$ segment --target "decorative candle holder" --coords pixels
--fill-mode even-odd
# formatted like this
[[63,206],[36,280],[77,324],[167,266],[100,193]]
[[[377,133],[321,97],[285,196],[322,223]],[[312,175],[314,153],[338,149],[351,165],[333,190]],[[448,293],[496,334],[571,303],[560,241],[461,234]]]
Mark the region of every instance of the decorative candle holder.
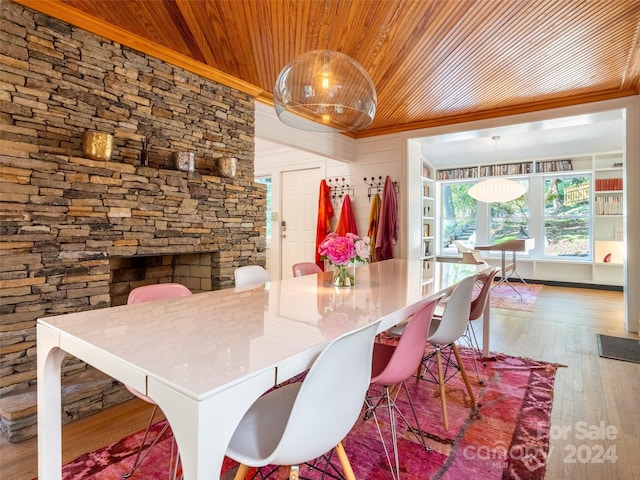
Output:
[[109,161],[111,157],[113,146],[113,136],[107,133],[96,131],[86,131],[83,135],[83,153],[85,157],[95,160]]
[[173,152],[173,160],[174,158],[176,168],[181,171],[189,172],[193,172],[195,169],[195,157],[194,153],[190,152]]
[[223,177],[234,178],[236,174],[237,158],[231,157],[224,158],[216,158],[216,171],[219,176]]

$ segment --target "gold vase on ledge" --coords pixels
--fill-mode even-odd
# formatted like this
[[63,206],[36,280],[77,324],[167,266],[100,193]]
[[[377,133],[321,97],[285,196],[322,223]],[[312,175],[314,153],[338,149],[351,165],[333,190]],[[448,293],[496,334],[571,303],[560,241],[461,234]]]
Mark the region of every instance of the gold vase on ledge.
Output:
[[83,136],[83,152],[85,157],[95,160],[109,161],[111,157],[113,146],[113,136],[107,133],[96,131],[86,131]]
[[229,157],[225,157],[221,158],[217,158],[215,161],[215,171],[220,177],[234,178],[236,174],[237,162],[237,158]]

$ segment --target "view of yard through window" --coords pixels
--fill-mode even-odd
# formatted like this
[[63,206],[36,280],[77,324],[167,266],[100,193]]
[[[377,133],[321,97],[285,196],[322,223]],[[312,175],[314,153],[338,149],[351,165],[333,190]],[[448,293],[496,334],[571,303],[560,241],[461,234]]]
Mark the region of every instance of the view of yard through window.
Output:
[[544,206],[545,256],[569,256],[586,257],[590,256],[590,233],[591,229],[590,214],[590,177],[584,176],[564,176],[544,179]]
[[[478,218],[479,211],[477,201],[468,195],[468,191],[476,182],[460,182],[442,183],[441,188],[441,254],[457,253],[454,241],[463,241],[472,245],[490,243],[497,243],[508,240],[529,237],[531,231],[542,232],[545,257],[569,257],[580,258],[591,257],[591,175],[572,175],[545,176],[540,180],[542,184],[541,193],[532,199],[529,187],[529,178],[517,179],[529,189],[526,194],[512,201],[504,203],[492,203],[489,212],[489,218]],[[532,219],[530,213],[531,202],[541,202],[544,214],[540,220]],[[477,225],[483,222],[488,224],[488,238],[478,242],[477,233]],[[541,225],[531,225],[531,221],[540,221]]]

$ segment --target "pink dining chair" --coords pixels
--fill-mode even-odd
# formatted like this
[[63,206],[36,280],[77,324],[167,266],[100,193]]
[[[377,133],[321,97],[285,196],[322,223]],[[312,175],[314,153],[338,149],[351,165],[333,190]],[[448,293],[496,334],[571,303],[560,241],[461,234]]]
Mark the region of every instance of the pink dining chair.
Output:
[[292,272],[294,277],[299,277],[312,274],[323,273],[319,266],[312,262],[301,262],[299,263],[295,263],[292,267]]
[[[127,304],[133,304],[147,302],[169,298],[185,297],[193,294],[186,286],[176,283],[162,283],[160,284],[147,285],[135,288],[131,291],[128,297]],[[136,397],[154,406],[153,407],[143,438],[141,442],[133,465],[131,471],[123,475],[124,479],[130,478],[169,427],[168,421],[156,436],[151,444],[142,456],[142,451],[158,408],[158,406],[155,401],[132,387],[125,385],[126,388]],[[177,475],[175,470],[174,470],[173,479]],[[171,468],[170,466],[169,478],[171,478]],[[176,462],[176,469],[177,471],[177,460]]]
[[[381,343],[375,343],[373,353],[371,387],[377,387],[377,394],[371,394],[376,388],[371,389],[365,401],[365,419],[373,415],[393,478],[399,480],[400,476],[400,469],[397,440],[397,429],[396,412],[413,433],[418,436],[423,446],[427,448],[409,392],[406,385],[406,380],[412,377],[417,370],[423,358],[428,334],[434,311],[441,297],[437,297],[424,304],[408,321],[396,345]],[[391,432],[394,458],[392,462],[375,410],[381,407],[387,407]],[[396,399],[404,388],[416,426],[411,425],[401,410],[397,406]]]
[[478,358],[485,365],[473,325],[473,322],[479,319],[483,316],[490,294],[494,279],[500,270],[499,268],[494,268],[486,275],[478,275],[478,280],[483,281],[479,294],[472,300],[470,309],[469,322],[463,336],[469,346],[473,349],[475,362],[474,363],[478,379],[482,384],[485,381],[480,377],[477,364]]

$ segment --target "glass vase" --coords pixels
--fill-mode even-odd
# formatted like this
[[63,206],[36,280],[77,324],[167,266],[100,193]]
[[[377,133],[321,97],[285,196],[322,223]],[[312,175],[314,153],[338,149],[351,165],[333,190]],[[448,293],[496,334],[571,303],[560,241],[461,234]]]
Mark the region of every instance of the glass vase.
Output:
[[354,286],[355,282],[355,275],[349,270],[351,270],[348,265],[335,265],[334,276],[332,282],[333,285],[339,287],[350,287]]

